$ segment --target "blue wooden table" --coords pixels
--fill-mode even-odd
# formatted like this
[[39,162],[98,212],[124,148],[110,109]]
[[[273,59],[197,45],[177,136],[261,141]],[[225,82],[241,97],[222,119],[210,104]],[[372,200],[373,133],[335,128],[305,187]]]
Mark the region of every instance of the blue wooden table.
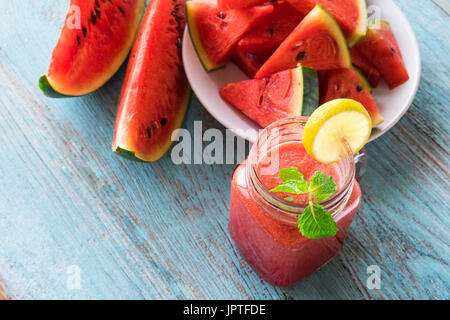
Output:
[[[450,298],[450,281],[449,116],[450,37],[448,31],[450,5],[448,0],[398,1],[418,36],[423,60],[423,77],[417,97],[407,115],[389,133],[367,146],[371,157],[367,174],[362,183],[363,202],[341,253],[325,267],[299,284],[283,289],[273,287],[261,280],[243,259],[233,244],[227,230],[230,179],[234,165],[173,165],[169,155],[152,164],[130,162],[113,154],[110,149],[117,103],[125,67],[98,92],[82,98],[55,100],[44,97],[37,86],[38,77],[47,70],[50,56],[64,19],[68,1],[52,0],[38,1],[0,0],[0,203],[0,297],[6,298],[169,299],[194,298],[223,299],[326,299],[431,299]],[[205,128],[223,128],[202,107],[194,96],[184,126],[192,132],[194,120],[202,120]],[[366,285],[369,265],[378,265],[381,270],[381,289],[370,290]]]

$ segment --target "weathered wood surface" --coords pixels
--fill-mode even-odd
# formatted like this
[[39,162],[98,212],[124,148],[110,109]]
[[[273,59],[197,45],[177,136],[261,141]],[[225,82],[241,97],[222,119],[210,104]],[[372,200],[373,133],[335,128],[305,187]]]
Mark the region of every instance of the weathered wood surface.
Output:
[[[175,166],[167,155],[158,163],[144,164],[130,162],[113,155],[110,150],[114,119],[124,68],[98,92],[79,99],[54,100],[44,97],[38,89],[37,80],[46,69],[67,8],[67,1],[38,1],[0,0],[0,147],[0,298],[118,298],[169,299],[173,298],[344,299],[411,299],[450,298],[450,234],[449,176],[448,167],[450,42],[448,30],[450,5],[448,1],[397,1],[411,22],[418,36],[423,59],[423,79],[413,106],[400,123],[387,134],[367,147],[371,156],[368,173],[362,184],[364,195],[363,203],[341,253],[324,268],[301,283],[286,289],[275,288],[262,281],[236,251],[227,231],[229,183],[234,167],[230,165]],[[194,97],[184,126],[193,132],[193,120],[202,120],[206,127],[223,128],[211,118]],[[375,264],[381,267],[382,273],[381,290],[369,290],[366,285],[366,267]],[[81,288],[73,291],[67,287],[67,270],[73,264],[81,269]]]

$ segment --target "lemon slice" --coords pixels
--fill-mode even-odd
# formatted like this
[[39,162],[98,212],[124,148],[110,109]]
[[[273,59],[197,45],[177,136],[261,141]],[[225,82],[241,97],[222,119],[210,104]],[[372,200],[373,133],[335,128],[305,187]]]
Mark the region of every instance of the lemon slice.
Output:
[[321,106],[314,111],[306,123],[303,134],[303,144],[308,154],[316,160],[323,163],[333,163],[339,161],[343,146],[345,141],[348,143],[354,153],[358,152],[366,143],[371,135],[372,125],[371,117],[362,104],[352,99],[337,99],[326,103]]

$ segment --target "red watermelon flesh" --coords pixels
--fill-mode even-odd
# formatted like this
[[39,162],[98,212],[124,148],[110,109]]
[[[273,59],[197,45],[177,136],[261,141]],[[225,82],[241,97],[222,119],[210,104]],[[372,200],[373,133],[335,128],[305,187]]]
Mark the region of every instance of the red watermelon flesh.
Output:
[[324,71],[319,72],[320,102],[322,104],[335,99],[344,98],[352,99],[358,101],[366,108],[372,119],[372,125],[375,127],[383,122],[384,120],[375,101],[372,96],[367,90],[363,88],[359,80],[357,72],[353,69],[340,69]]
[[273,13],[266,19],[264,23],[256,27],[243,38],[239,41],[238,45],[243,51],[255,53],[273,53],[278,47],[297,26],[300,23],[304,16],[294,8],[286,2],[275,5]]
[[242,9],[260,5],[271,1],[267,0],[217,0],[217,6],[219,10],[223,11],[233,9]]
[[267,78],[249,80],[228,84],[221,88],[219,92],[223,99],[242,111],[246,115],[264,128],[276,121],[291,116],[298,116],[301,114],[303,90],[302,75],[301,66],[290,70],[286,70],[273,75]]
[[381,77],[380,73],[370,61],[365,58],[356,47],[350,48],[350,52],[352,63],[355,66],[361,71],[368,80],[370,84],[374,88],[378,86]]
[[409,80],[409,76],[403,61],[402,55],[395,37],[388,22],[384,21],[377,21],[369,27],[366,37],[361,40],[357,45],[358,50],[370,61],[371,61],[381,74],[391,90]]
[[215,5],[211,3],[188,1],[186,5],[187,19],[191,38],[198,54],[205,68],[209,71],[222,67],[232,56],[237,43],[249,30],[263,21],[265,17],[272,13],[274,9],[272,5],[267,5],[254,7],[247,9],[237,9],[229,10],[225,12],[219,11]]
[[256,73],[270,56],[270,54],[263,54],[251,53],[240,50],[238,46],[232,60],[243,72],[245,72],[252,79]]
[[346,41],[339,27],[336,22],[328,12],[320,6],[316,6],[289,35],[257,73],[254,77],[259,79],[269,76],[275,73],[295,67],[299,63],[306,67],[312,68],[316,70],[324,70],[351,67],[351,60]]
[[308,14],[317,4],[322,6],[336,19],[344,34],[349,41],[350,46],[353,46],[359,39],[359,38],[365,34],[365,29],[367,26],[367,10],[362,0],[287,0],[291,5],[304,15]]

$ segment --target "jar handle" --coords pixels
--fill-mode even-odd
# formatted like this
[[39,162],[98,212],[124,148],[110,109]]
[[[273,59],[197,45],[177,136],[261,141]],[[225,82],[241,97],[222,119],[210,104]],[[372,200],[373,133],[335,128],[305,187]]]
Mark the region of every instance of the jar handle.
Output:
[[364,176],[366,172],[368,160],[368,154],[367,150],[363,147],[357,154],[356,153],[354,158],[355,160],[355,177],[358,182],[359,183],[362,179]]

